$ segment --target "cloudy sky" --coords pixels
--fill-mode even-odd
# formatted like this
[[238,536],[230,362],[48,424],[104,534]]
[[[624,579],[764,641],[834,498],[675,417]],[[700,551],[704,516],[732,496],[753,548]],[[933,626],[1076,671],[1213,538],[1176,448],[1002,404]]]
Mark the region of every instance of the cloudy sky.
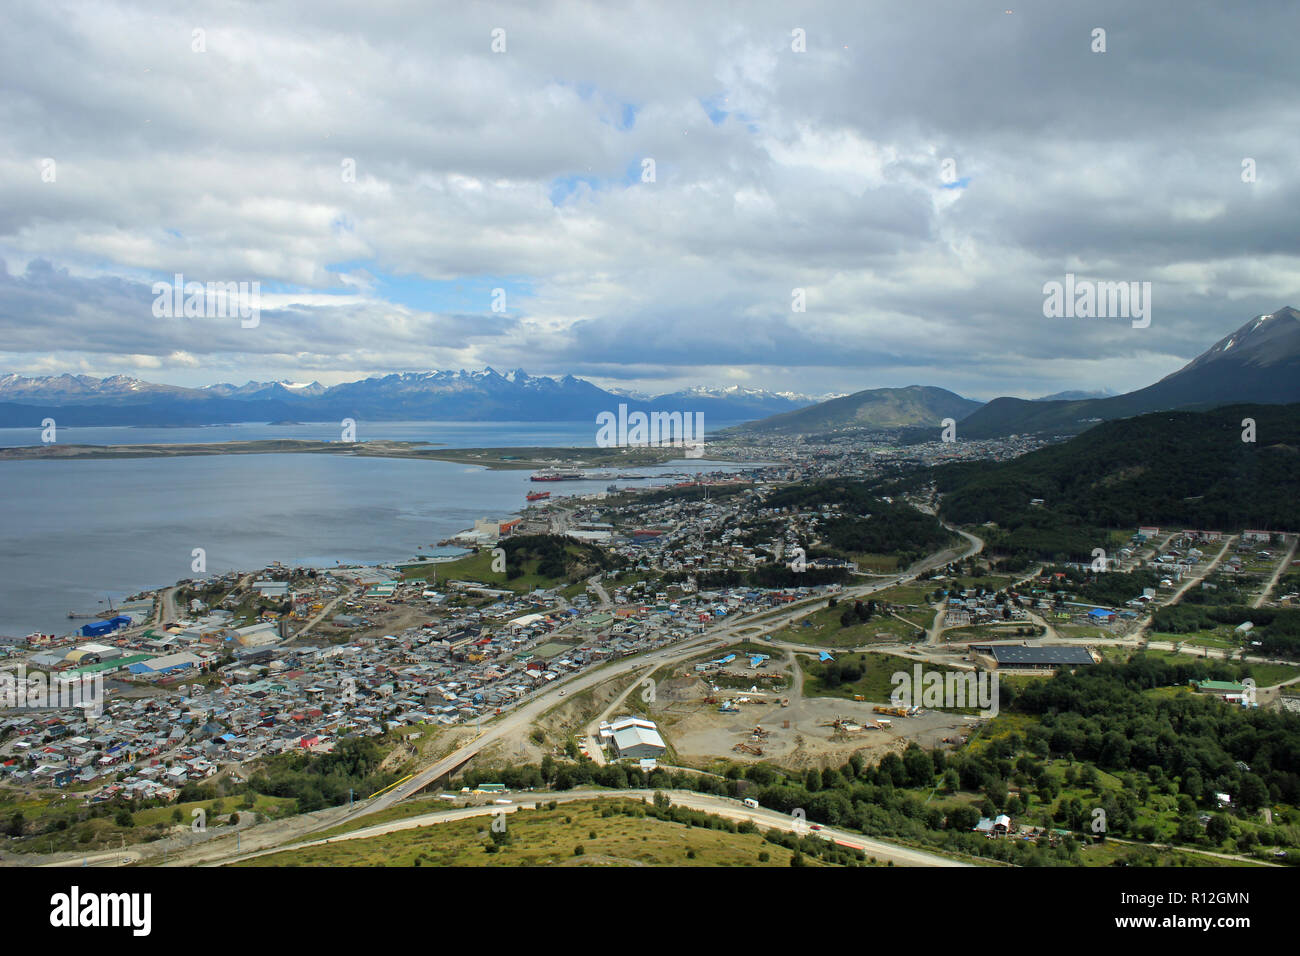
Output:
[[[1239,4],[996,2],[699,3],[537,4],[339,2],[150,4],[47,2],[6,6],[0,17],[0,372],[121,374],[180,385],[271,379],[332,383],[392,371],[491,367],[587,377],[604,385],[658,392],[693,384],[743,384],[818,394],[915,383],[939,385],[976,398],[1144,385],[1172,371],[1253,316],[1300,303],[1300,109],[1294,55],[1300,10],[1291,0]],[[1045,318],[1043,285],[1072,273],[1082,279],[1152,283],[1150,327],[1119,319]],[[189,282],[260,282],[260,321],[155,316],[153,284],[179,273]],[[806,312],[792,310],[794,289],[804,289]]]

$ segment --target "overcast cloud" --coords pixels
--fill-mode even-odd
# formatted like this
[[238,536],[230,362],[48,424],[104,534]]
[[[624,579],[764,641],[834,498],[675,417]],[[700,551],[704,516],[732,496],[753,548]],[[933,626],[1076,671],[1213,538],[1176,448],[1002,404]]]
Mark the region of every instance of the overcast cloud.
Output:
[[[980,398],[1096,388],[1134,389],[1164,376],[1255,315],[1300,303],[1299,113],[1294,52],[1300,8],[1289,0],[1249,4],[1016,2],[516,4],[339,2],[159,4],[96,2],[7,5],[0,23],[0,372],[120,374],[183,385],[276,378],[331,383],[387,372],[491,365],[651,391],[730,382],[815,393],[921,383]],[[1070,273],[1101,281],[1152,282],[1150,328],[1121,319],[1045,319],[1042,285]],[[257,328],[226,319],[155,318],[151,286],[178,273],[195,282],[260,281],[264,298]],[[806,312],[792,312],[792,289],[806,290]],[[794,29],[806,31],[806,53],[791,50]],[[1096,27],[1105,29],[1106,53],[1092,52]],[[505,289],[506,311],[492,311],[495,288]],[[491,50],[496,28],[505,30],[505,53]],[[1244,159],[1254,160],[1257,180],[1243,183]],[[655,182],[641,181],[645,159],[654,160]]]

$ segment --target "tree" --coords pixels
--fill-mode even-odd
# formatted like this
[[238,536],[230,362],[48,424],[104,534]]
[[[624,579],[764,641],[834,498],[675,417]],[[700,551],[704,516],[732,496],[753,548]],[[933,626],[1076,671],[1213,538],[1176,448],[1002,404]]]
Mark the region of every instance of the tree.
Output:
[[950,809],[947,814],[946,824],[948,829],[960,831],[970,831],[978,824],[981,814],[975,807],[968,805],[962,805]]
[[1243,777],[1238,793],[1238,800],[1245,809],[1253,811],[1266,804],[1269,800],[1269,793],[1262,780],[1256,774],[1250,773]]
[[1218,844],[1227,839],[1231,831],[1231,825],[1229,820],[1224,814],[1213,814],[1207,824],[1206,831],[1209,838],[1213,843]]
[[1201,836],[1201,829],[1195,816],[1190,815],[1180,817],[1176,832],[1176,839],[1183,843],[1195,843],[1199,841]]

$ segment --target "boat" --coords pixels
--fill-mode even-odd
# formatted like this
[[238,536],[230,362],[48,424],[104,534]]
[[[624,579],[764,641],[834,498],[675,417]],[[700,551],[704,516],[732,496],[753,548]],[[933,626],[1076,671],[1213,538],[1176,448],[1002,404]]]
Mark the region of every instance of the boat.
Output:
[[551,470],[535,472],[530,476],[530,480],[535,482],[550,481],[575,480],[580,480],[584,477],[581,473],[571,472],[563,472]]
[[620,480],[646,480],[649,476],[637,474],[619,474],[615,477]]
[[535,492],[526,494],[526,499],[531,502],[549,498],[551,493],[548,491],[546,492]]

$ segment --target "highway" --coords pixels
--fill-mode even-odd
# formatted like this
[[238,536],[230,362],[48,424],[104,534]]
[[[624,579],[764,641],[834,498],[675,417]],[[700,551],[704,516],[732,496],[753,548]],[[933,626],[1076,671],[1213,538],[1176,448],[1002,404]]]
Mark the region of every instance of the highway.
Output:
[[[450,773],[490,745],[517,734],[526,734],[530,725],[564,698],[635,671],[671,664],[742,639],[740,632],[756,628],[772,632],[828,603],[827,596],[815,596],[784,607],[721,620],[703,633],[668,647],[624,658],[581,672],[533,693],[514,709],[487,722],[475,737],[454,751],[430,763],[398,787],[371,800],[358,802],[349,809],[335,808],[258,827],[244,834],[246,842],[263,844],[278,843],[381,812]],[[837,597],[850,599],[910,581],[948,563],[982,551],[984,541],[966,532],[951,528],[968,541],[970,548],[960,556],[949,548],[888,579],[846,588]],[[175,864],[222,861],[231,858],[234,841],[223,835],[188,854],[183,852],[173,857]],[[873,855],[881,856],[886,849],[898,854],[913,853],[878,841],[871,841]],[[170,610],[171,591],[166,593],[159,610]],[[141,858],[144,847],[139,847],[122,857]],[[104,854],[104,863],[110,862],[112,856]],[[690,806],[684,794],[680,802]]]
[[[828,598],[818,595],[775,610],[767,609],[756,614],[724,619],[706,632],[668,647],[618,660],[574,675],[536,692],[516,708],[488,722],[473,739],[415,773],[411,779],[381,796],[354,804],[351,809],[334,808],[301,818],[270,825],[267,835],[247,833],[248,841],[269,842],[272,832],[283,832],[292,839],[290,829],[304,835],[383,811],[453,771],[488,746],[516,734],[527,734],[529,725],[566,696],[570,696],[607,681],[641,669],[674,663],[739,640],[738,632],[758,627],[768,631],[775,630],[825,604]],[[847,588],[838,597],[856,597],[910,581],[956,559],[952,550],[946,550],[889,579]],[[227,838],[205,845],[202,857],[189,862],[212,862],[228,859],[233,848]],[[974,535],[958,531],[971,545],[963,557],[982,551],[983,541]],[[872,845],[888,846],[877,841]]]

